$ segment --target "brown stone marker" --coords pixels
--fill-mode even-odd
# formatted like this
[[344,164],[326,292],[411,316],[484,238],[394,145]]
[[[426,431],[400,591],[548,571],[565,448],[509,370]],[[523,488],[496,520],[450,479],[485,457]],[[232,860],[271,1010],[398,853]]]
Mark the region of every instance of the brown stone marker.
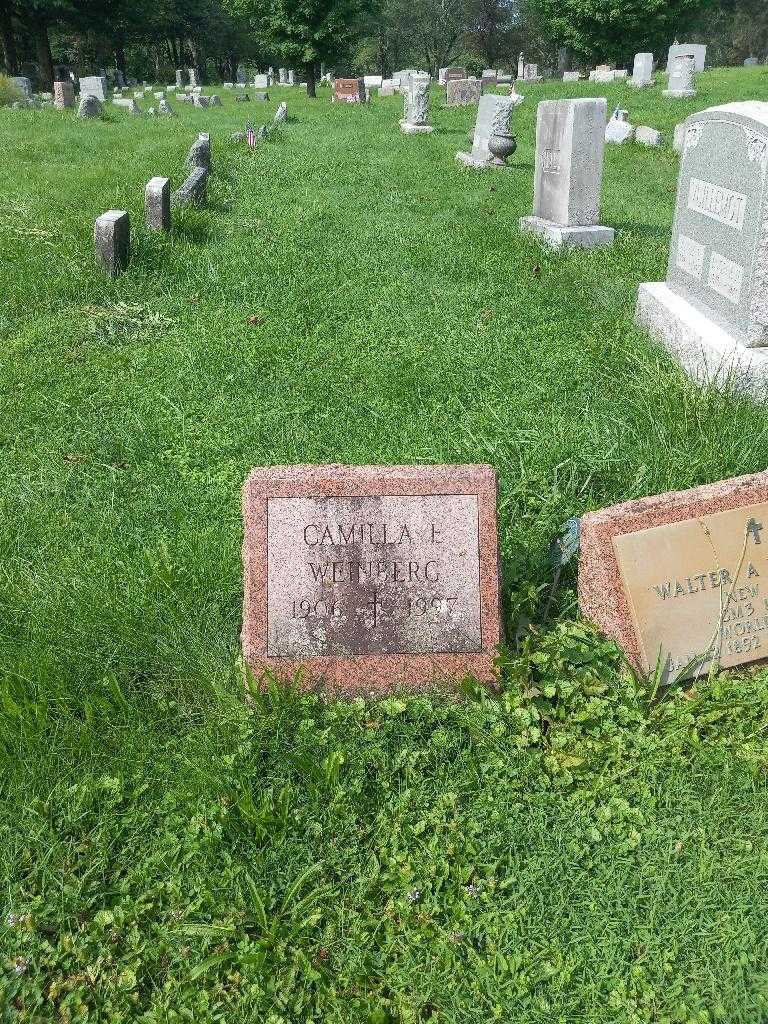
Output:
[[667,493],[632,501],[583,516],[578,586],[580,611],[625,650],[631,662],[642,672],[652,672],[660,663],[662,681],[702,674],[714,663],[727,668],[768,657],[768,471],[683,491]]
[[335,79],[333,82],[333,102],[365,102],[366,98],[366,91],[364,79]]
[[334,465],[255,468],[244,485],[244,585],[243,646],[245,659],[258,678],[266,671],[288,680],[301,670],[304,687],[319,686],[336,695],[424,689],[469,674],[483,681],[494,681],[493,663],[500,637],[495,470],[485,465],[359,467]]

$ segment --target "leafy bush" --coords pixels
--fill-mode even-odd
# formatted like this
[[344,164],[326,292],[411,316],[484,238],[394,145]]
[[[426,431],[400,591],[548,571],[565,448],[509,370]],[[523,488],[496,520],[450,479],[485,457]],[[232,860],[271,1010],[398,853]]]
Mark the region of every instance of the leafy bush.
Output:
[[20,90],[16,87],[8,76],[0,74],[0,107],[9,106],[13,103],[24,99]]

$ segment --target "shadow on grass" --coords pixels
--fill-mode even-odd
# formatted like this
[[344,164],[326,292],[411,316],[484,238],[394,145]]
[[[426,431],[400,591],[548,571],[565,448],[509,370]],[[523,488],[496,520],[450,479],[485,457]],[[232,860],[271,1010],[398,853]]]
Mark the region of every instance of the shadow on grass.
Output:
[[623,221],[616,221],[611,224],[617,230],[626,231],[637,237],[654,237],[661,238],[669,235],[669,229],[658,226],[647,224],[639,224],[635,222]]
[[[174,221],[171,234],[174,239],[200,246],[208,244],[212,234],[210,226],[204,221],[200,219],[196,211],[189,211],[189,213],[180,213]],[[205,209],[210,209],[209,204]]]

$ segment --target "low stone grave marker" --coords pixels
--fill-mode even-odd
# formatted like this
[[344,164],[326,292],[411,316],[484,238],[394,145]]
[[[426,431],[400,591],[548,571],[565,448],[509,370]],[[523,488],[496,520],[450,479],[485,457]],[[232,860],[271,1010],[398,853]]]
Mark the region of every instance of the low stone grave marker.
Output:
[[190,173],[187,178],[171,197],[171,206],[176,207],[183,207],[190,204],[201,205],[207,200],[207,184],[209,172],[206,167],[197,166]]
[[623,648],[632,664],[643,673],[653,672],[658,664],[662,683],[707,672],[713,664],[728,668],[768,657],[768,472],[636,500],[583,516],[578,586],[580,611]]
[[653,54],[649,52],[643,52],[635,55],[632,75],[629,84],[636,88],[644,88],[653,84]]
[[288,118],[287,103],[282,101],[278,106],[273,121],[275,123],[283,123],[287,122]]
[[471,106],[479,103],[482,93],[480,80],[474,79],[449,79],[446,84],[446,106],[451,107]]
[[264,73],[262,74],[255,74],[253,83],[254,89],[261,90],[267,90],[271,84],[268,74]]
[[383,80],[378,92],[379,97],[389,97],[394,96],[395,92],[394,82],[391,79]]
[[435,129],[427,123],[430,103],[430,75],[420,73],[411,77],[404,97],[404,115],[399,124],[402,132],[408,134],[429,134]]
[[659,147],[662,142],[662,136],[659,131],[648,126],[637,126],[635,130],[635,141],[643,145],[650,147]]
[[510,137],[512,130],[512,119],[514,108],[523,101],[523,97],[516,93],[506,96],[491,94],[482,96],[479,102],[471,153],[462,152],[456,153],[456,159],[463,164],[477,168],[506,166],[503,160],[494,156],[489,147],[489,143],[492,137]]
[[170,178],[157,176],[150,179],[145,188],[145,219],[147,227],[154,231],[169,231],[171,226],[170,199]]
[[128,211],[111,210],[97,217],[94,226],[94,245],[97,262],[105,273],[112,277],[119,275],[127,266],[130,254],[130,221]]
[[334,80],[333,85],[332,102],[357,103],[364,103],[366,100],[366,91],[364,79],[360,78],[350,79],[339,78]]
[[599,225],[604,151],[604,130],[607,108],[606,99],[545,100],[537,105],[537,117],[533,216],[521,218],[520,229],[537,234],[553,247],[570,247],[593,248],[613,244],[615,229]]
[[565,71],[562,78],[563,82],[576,82],[580,80],[582,76],[579,71]]
[[371,694],[428,687],[469,674],[488,683],[494,679],[493,663],[500,639],[495,470],[488,466],[284,466],[253,469],[244,487],[244,581],[243,648],[246,661],[258,678],[266,670],[285,680],[304,672],[303,686],[321,686],[334,695]]
[[466,80],[468,77],[468,73],[466,67],[452,66],[442,69],[441,68],[442,76],[439,80],[440,84],[447,84],[453,81]]
[[73,108],[75,101],[73,84],[68,81],[56,81],[54,84],[54,104],[57,109],[64,109]]
[[106,101],[107,91],[107,82],[106,77],[100,76],[87,76],[79,78],[79,85],[81,98],[88,95],[94,96],[102,102]]
[[713,107],[690,116],[686,122],[666,282],[640,284],[635,317],[675,356],[692,376],[721,383],[730,376],[739,387],[765,398],[768,381],[768,145],[768,103],[752,101]]
[[696,62],[694,56],[689,54],[681,54],[675,60],[668,81],[668,88],[663,91],[663,96],[671,98],[692,98],[696,96],[695,79]]
[[12,84],[22,95],[24,99],[29,100],[33,98],[33,91],[31,82],[29,78],[24,76],[12,76],[10,80]]
[[97,97],[91,94],[88,94],[81,97],[77,113],[78,118],[100,118],[103,112],[103,104]]

